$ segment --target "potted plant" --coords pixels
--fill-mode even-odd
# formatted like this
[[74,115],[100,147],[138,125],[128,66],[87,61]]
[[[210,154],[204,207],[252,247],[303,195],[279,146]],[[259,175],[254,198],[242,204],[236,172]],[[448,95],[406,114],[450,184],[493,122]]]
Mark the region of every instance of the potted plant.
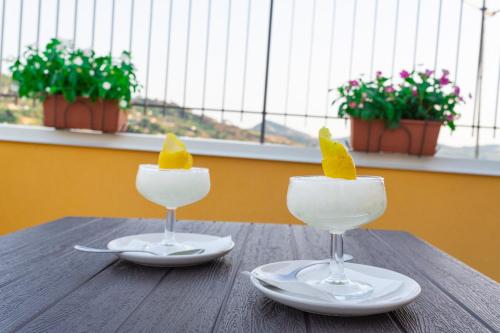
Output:
[[381,72],[377,72],[374,80],[366,81],[362,79],[349,81],[337,89],[340,97],[332,103],[340,102],[338,113],[340,117],[351,116],[351,146],[355,151],[376,152],[390,152],[405,153],[413,155],[434,155],[441,125],[446,125],[453,131],[457,117],[456,106],[464,101],[460,94],[460,88],[452,83],[449,79],[449,72],[445,69],[438,78],[431,69],[424,72],[403,70],[400,74],[400,82],[397,86],[387,77],[383,76]]
[[22,57],[16,60],[10,69],[20,97],[37,98],[43,101],[44,125],[59,128],[80,128],[98,130],[105,132],[125,131],[127,124],[127,109],[130,105],[132,95],[138,88],[134,67],[130,60],[129,52],[123,52],[120,60],[114,60],[110,55],[104,56],[96,56],[94,51],[71,48],[57,39],[52,39],[46,46],[43,52],[32,46],[27,48]]

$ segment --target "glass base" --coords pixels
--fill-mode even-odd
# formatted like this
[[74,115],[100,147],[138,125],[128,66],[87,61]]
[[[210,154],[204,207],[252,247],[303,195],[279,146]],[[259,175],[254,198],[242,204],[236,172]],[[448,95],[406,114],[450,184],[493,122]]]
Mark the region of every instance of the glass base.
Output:
[[157,245],[159,245],[165,248],[165,250],[169,253],[181,251],[185,251],[189,250],[194,249],[194,247],[186,244],[177,242],[174,238],[173,240],[163,240]]
[[322,280],[316,281],[310,281],[309,283],[327,292],[337,300],[342,300],[357,299],[367,297],[373,292],[374,288],[369,284],[357,281],[353,281],[348,279],[342,280],[331,280],[330,277]]
[[349,254],[344,254],[343,256],[343,260],[344,262],[349,261],[353,259],[353,256]]

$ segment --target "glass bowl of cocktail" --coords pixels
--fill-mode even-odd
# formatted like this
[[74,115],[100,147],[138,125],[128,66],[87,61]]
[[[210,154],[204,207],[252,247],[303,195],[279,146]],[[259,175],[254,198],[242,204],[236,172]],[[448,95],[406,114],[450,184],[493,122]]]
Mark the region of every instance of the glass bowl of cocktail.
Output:
[[187,150],[183,142],[176,138],[174,134],[168,133],[165,139],[162,150],[160,153],[157,165],[149,164],[142,164],[139,166],[136,178],[136,187],[138,191],[143,197],[152,202],[166,208],[167,214],[165,222],[164,235],[160,243],[170,252],[189,250],[192,246],[178,242],[175,237],[174,228],[176,217],[176,209],[196,202],[202,199],[209,193],[210,187],[210,181],[209,170],[205,168],[199,168],[193,167],[193,161],[192,157]]
[[348,230],[353,229],[377,219],[384,213],[386,206],[386,196],[383,178],[374,176],[356,176],[356,171],[353,160],[343,145],[339,142],[333,141],[328,128],[321,128],[320,133],[320,146],[323,157],[322,164],[324,175],[315,176],[291,177],[289,184],[287,196],[287,205],[291,214],[308,225],[329,231],[331,235],[333,244],[331,254],[329,275],[323,278],[309,282],[328,292],[337,299],[341,300],[365,297],[373,291],[373,287],[365,281],[352,281],[344,270],[343,255],[343,234]]

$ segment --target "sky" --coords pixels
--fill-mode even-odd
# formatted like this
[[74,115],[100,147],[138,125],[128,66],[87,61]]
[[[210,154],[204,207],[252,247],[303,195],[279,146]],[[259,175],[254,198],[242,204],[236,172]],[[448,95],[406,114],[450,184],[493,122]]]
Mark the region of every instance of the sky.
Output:
[[[22,0],[2,0],[2,70],[5,74],[9,61],[30,44],[44,45],[53,36],[75,41],[77,48],[95,48],[97,53],[119,55],[122,50],[131,50],[139,80],[144,86],[140,95],[170,101],[196,109],[204,108],[262,111],[264,89],[270,0]],[[337,87],[347,80],[362,75],[369,79],[376,70],[397,75],[401,69],[448,69],[466,94],[475,93],[481,14],[477,8],[482,1],[464,1],[460,30],[461,0],[274,0],[270,54],[267,111],[278,115],[268,115],[268,119],[314,135],[325,122],[323,118],[305,118],[301,115],[336,116],[336,109],[329,106],[333,96],[327,89]],[[500,75],[500,14],[486,19],[483,88],[480,124],[493,126],[498,108],[498,79]],[[206,115],[245,128],[250,128],[261,122],[262,115],[204,111]],[[476,139],[470,128],[459,129],[453,134],[443,127],[440,143],[456,146],[474,145]],[[326,124],[338,138],[347,136],[349,130],[343,120],[328,120]],[[474,100],[467,99],[467,104],[460,108],[462,116],[458,123],[472,124]],[[480,144],[500,144],[500,133],[494,138],[492,130],[481,129]],[[499,9],[499,1],[488,1],[487,7]],[[92,29],[94,8],[96,29]],[[77,9],[75,30],[75,4]],[[22,4],[22,25],[20,10]],[[396,29],[396,9],[398,14]]]

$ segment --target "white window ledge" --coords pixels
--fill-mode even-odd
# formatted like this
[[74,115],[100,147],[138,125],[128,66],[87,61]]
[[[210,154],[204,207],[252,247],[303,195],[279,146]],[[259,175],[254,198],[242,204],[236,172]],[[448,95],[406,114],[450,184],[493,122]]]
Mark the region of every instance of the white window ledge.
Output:
[[[159,135],[135,134],[129,133],[103,134],[90,131],[58,130],[46,127],[0,124],[0,141],[7,141],[46,144],[114,149],[158,152],[161,148],[164,136]],[[353,156],[357,166],[365,167],[451,173],[496,176],[500,176],[500,162],[496,161],[469,159],[460,159],[437,157],[417,157],[395,154],[375,154],[353,152]],[[319,149],[270,144],[262,144],[236,141],[186,138],[182,140],[187,144],[189,151],[196,155],[214,156],[309,163],[320,163],[321,158]]]

